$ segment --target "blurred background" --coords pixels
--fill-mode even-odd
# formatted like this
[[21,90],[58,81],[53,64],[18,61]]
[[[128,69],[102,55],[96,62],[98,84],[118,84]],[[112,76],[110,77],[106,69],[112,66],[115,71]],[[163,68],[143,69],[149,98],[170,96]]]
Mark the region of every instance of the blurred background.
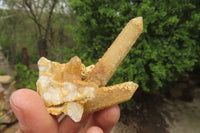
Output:
[[36,90],[35,84],[38,77],[37,61],[43,56],[51,60],[64,63],[68,62],[71,57],[78,55],[86,66],[96,63],[105,52],[129,20],[135,17],[142,16],[144,24],[143,32],[135,44],[117,70],[107,85],[131,81],[137,82],[140,86],[131,100],[120,105],[121,111],[121,119],[112,132],[131,133],[199,133],[200,129],[199,125],[200,121],[200,25],[200,0],[169,0],[165,1],[161,0],[111,0],[83,0],[0,0],[0,132],[13,132],[17,127],[17,121],[9,106],[9,96],[15,89],[26,88]]

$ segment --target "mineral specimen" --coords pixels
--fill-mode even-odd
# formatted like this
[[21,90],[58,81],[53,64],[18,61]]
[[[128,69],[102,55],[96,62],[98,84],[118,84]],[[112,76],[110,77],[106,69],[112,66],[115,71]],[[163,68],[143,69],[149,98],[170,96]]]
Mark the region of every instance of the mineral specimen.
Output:
[[50,114],[57,115],[64,113],[64,114],[68,115],[76,122],[80,121],[82,117],[83,113],[91,113],[116,104],[129,100],[131,98],[138,86],[138,85],[132,82],[127,82],[106,87],[105,86],[115,71],[118,66],[124,58],[141,33],[143,28],[142,17],[138,17],[131,20],[122,31],[104,55],[98,62],[97,64],[86,67],[77,56],[73,57],[69,62],[65,64],[61,64],[56,62],[51,61],[43,57],[38,61],[39,73],[39,78],[37,82],[37,91],[41,96],[45,103],[47,110]]

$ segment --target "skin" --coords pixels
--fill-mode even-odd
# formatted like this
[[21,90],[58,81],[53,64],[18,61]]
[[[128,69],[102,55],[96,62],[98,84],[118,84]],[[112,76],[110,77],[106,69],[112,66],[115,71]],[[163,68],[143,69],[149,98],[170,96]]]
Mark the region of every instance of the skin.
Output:
[[19,121],[19,130],[15,132],[18,133],[42,133],[46,132],[51,133],[109,133],[112,129],[119,119],[120,115],[120,110],[118,106],[118,105],[113,106],[97,112],[90,114],[84,115],[81,121],[77,123],[74,122],[67,116],[64,117],[61,122],[58,123],[57,120],[58,117],[50,115],[47,111],[46,109],[43,101],[37,92],[27,89],[21,89],[16,91],[11,95],[10,100],[10,105],[16,116]]

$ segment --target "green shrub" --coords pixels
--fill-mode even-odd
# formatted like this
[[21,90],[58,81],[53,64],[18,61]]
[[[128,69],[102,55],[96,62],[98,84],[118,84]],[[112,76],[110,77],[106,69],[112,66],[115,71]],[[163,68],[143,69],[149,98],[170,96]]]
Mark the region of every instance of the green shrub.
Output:
[[[140,88],[145,91],[149,91],[153,89],[156,89],[162,92],[166,92],[170,89],[169,84],[171,82],[177,80],[182,76],[186,75],[188,71],[192,71],[195,65],[199,65],[200,53],[200,44],[199,46],[200,38],[200,0],[174,0],[165,1],[161,0],[144,0],[140,1],[136,0],[120,0],[122,1],[115,0],[111,1],[103,0],[97,0],[93,1],[87,0],[83,1],[79,0],[69,0],[71,10],[76,17],[77,25],[72,24],[70,29],[74,38],[78,45],[74,52],[82,59],[84,63],[96,63],[97,61],[111,44],[128,21],[133,18],[139,16],[143,16],[143,32],[127,56],[118,68],[108,84],[109,85],[129,81],[133,81],[139,84]],[[133,100],[121,105],[122,110],[124,108],[130,109],[133,104]]]
[[0,71],[0,75],[6,75],[6,72],[2,71]]
[[134,99],[130,99],[129,101],[119,104],[120,110],[128,109],[129,111],[133,111],[135,104],[136,106],[136,101],[135,103]]
[[99,0],[93,1],[69,0],[71,10],[75,13],[78,24],[71,27],[75,41],[79,44],[75,51],[77,55],[78,55],[82,58],[83,62],[89,60],[89,62],[95,63],[103,54],[111,44],[128,21],[133,18],[139,16],[143,16],[144,25],[143,32],[132,49],[117,70],[113,77],[108,84],[112,84],[132,80],[139,84],[142,89],[149,92],[152,89],[158,89],[165,88],[169,82],[176,80],[181,76],[185,75],[188,71],[192,71],[194,66],[198,63],[200,56],[200,44],[199,46],[200,38],[200,5],[198,0],[191,1],[189,0],[166,1],[160,0],[155,1],[153,0],[134,1],[125,0],[119,1],[115,0],[113,1]]
[[38,74],[39,73],[35,72],[29,68],[24,65],[23,65],[19,63],[19,65],[18,63],[15,67],[15,73],[14,77],[16,81],[16,87],[17,89],[24,88],[28,88],[34,90],[36,90],[36,82],[38,78]]

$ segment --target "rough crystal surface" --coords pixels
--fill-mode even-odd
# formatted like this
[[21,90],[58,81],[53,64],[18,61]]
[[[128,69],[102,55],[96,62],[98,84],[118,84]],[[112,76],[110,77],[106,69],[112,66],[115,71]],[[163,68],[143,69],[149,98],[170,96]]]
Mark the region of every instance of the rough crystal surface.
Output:
[[82,63],[80,58],[76,56],[72,58],[68,63],[64,64],[59,64],[61,63],[51,61],[43,57],[38,61],[39,73],[39,77],[37,83],[37,91],[41,96],[45,103],[48,112],[54,115],[59,115],[63,113],[69,116],[76,122],[80,121],[82,117],[83,113],[91,113],[105,108],[125,101],[129,100],[137,89],[138,85],[132,82],[127,82],[106,87],[105,86],[115,71],[118,66],[125,57],[128,52],[136,40],[142,32],[142,17],[137,17],[139,18],[132,19],[122,31],[101,59],[100,58],[96,65],[92,65],[87,67]]

